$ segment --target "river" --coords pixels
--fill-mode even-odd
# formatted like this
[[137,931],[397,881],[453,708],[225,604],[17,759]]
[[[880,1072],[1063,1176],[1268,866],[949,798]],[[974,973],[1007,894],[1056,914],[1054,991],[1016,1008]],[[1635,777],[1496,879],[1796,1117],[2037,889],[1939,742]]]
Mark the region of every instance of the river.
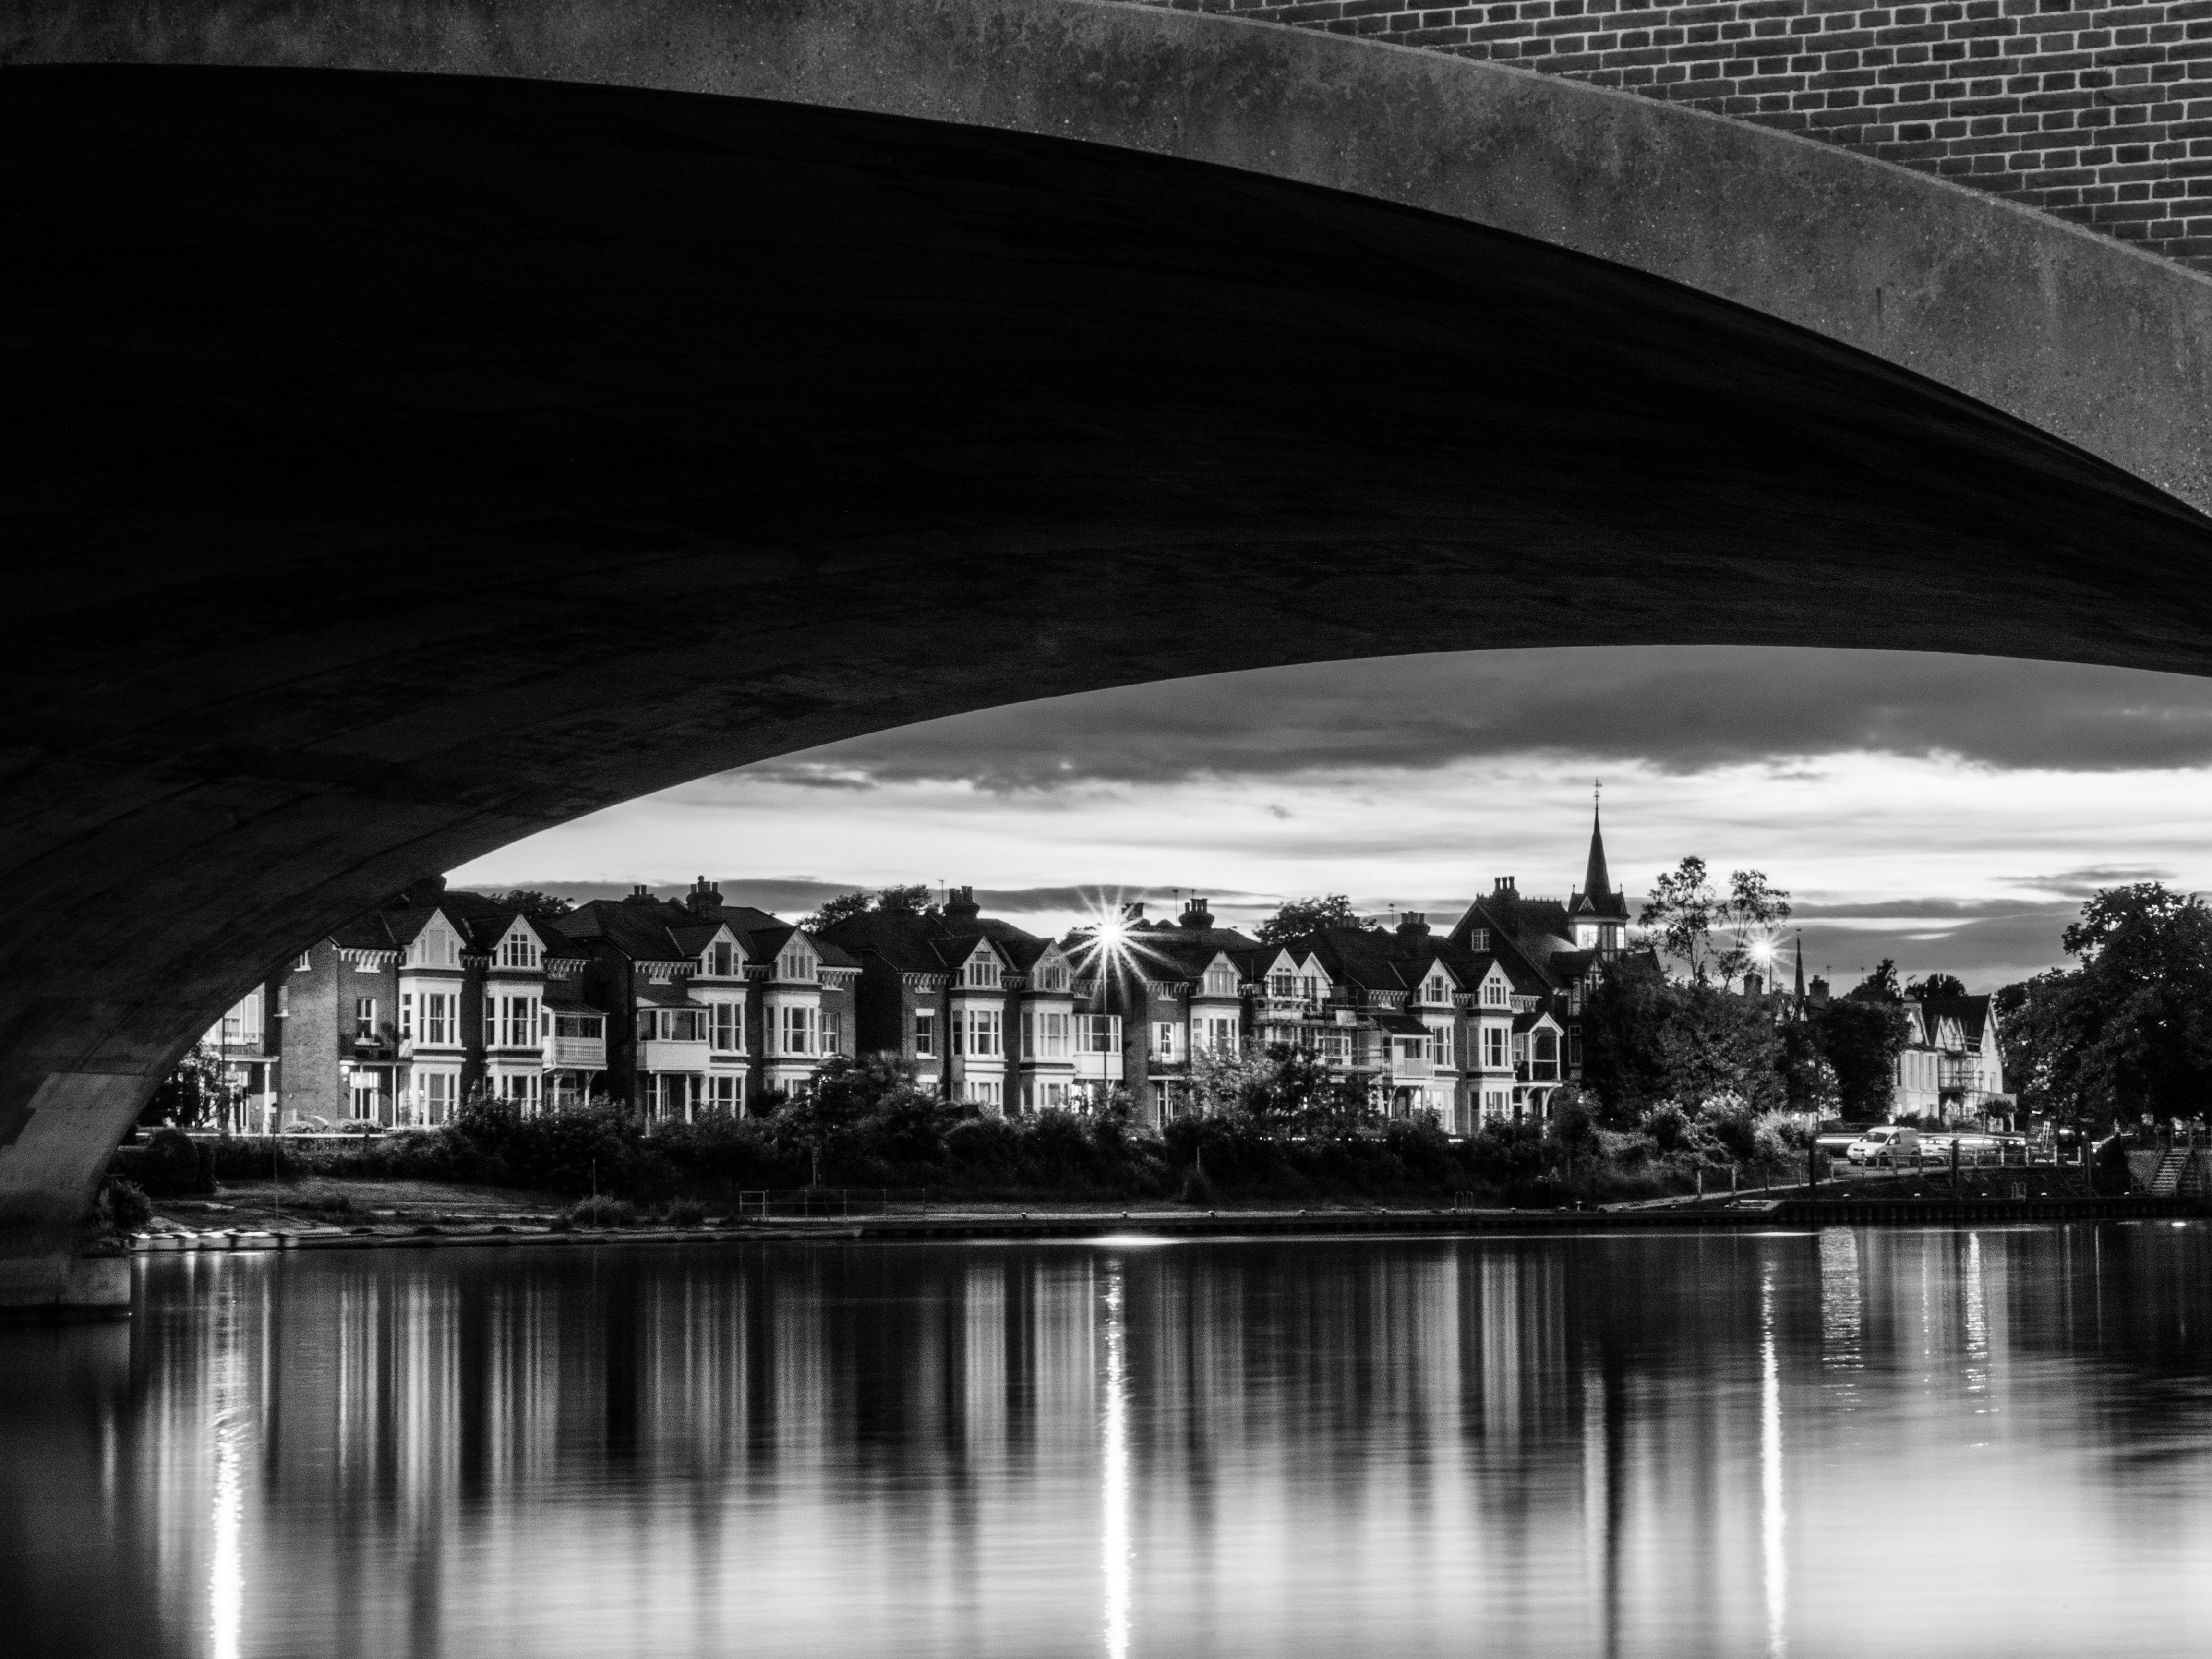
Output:
[[2212,1233],[2202,1223],[2005,1229],[1314,1240],[489,1249],[146,1257],[130,1323],[0,1334],[0,1650],[13,1656],[1268,1656],[2062,1655],[2197,1653],[2212,1631]]

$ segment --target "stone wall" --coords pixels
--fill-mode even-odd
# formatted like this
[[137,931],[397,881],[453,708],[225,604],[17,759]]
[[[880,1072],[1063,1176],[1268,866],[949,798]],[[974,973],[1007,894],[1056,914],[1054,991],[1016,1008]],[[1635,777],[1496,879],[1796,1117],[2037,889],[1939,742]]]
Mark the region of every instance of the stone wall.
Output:
[[1471,56],[1577,79],[1803,134],[2008,197],[2203,270],[2212,270],[2212,0],[2072,9],[2061,0],[1942,0],[1941,3],[1863,7],[1847,0],[1721,0],[1720,3],[1637,4],[1633,0],[1511,0],[1415,9],[1399,0],[1150,0]]

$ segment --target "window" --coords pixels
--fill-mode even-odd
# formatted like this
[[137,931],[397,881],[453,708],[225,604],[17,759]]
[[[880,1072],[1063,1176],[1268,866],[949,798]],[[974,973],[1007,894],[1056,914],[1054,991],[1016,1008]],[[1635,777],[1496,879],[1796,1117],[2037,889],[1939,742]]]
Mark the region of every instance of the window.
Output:
[[1051,958],[1040,963],[1036,970],[1036,986],[1039,990],[1048,992],[1065,992],[1068,986],[1068,975],[1066,963],[1059,958]]
[[1431,1036],[1434,1058],[1438,1066],[1449,1066],[1455,1065],[1455,1031],[1449,1027],[1432,1029]]
[[780,978],[789,981],[810,981],[815,977],[813,958],[805,949],[795,946],[786,951],[781,956],[779,971]]
[[426,1121],[434,1124],[443,1122],[458,1104],[459,1079],[457,1075],[444,1072],[431,1072],[422,1077],[422,1094]]
[[1162,1061],[1171,1062],[1176,1058],[1176,1027],[1173,1023],[1163,1022],[1155,1024],[1153,1049],[1154,1056]]
[[1219,1052],[1234,1052],[1238,1046],[1238,1021],[1233,1017],[1209,1017],[1193,1020],[1194,1041]]
[[740,1112],[744,1103],[743,1078],[726,1073],[708,1076],[706,1082],[705,1104],[712,1109],[726,1112]]
[[1569,1066],[1579,1068],[1583,1064],[1583,1038],[1578,1030],[1569,1033],[1567,1046],[1568,1052],[1567,1056]]
[[969,1103],[981,1106],[997,1108],[1002,1103],[1002,1084],[996,1079],[966,1079],[964,1095]]
[[935,1015],[933,1012],[917,1010],[914,1017],[914,1053],[918,1057],[927,1058],[938,1055]]
[[738,1053],[742,1048],[742,1028],[739,1017],[741,1006],[726,1000],[709,1004],[711,1033],[710,1045],[714,1051],[721,1053]]
[[1290,1000],[1296,997],[1297,982],[1295,975],[1287,972],[1277,972],[1270,976],[1269,993],[1272,997],[1282,1000]]
[[369,1042],[375,1041],[377,1020],[377,1001],[372,998],[356,998],[356,1002],[355,1025],[355,1040],[358,1042]]
[[495,1028],[494,1037],[495,1045],[504,1048],[532,1047],[537,1041],[538,1012],[534,997],[501,995],[488,1000],[492,1005]]
[[1235,969],[1225,963],[1217,963],[1208,968],[1205,976],[1205,994],[1211,996],[1231,996],[1237,994],[1237,981]]
[[836,1055],[842,1053],[842,1012],[825,1009],[820,1012],[818,1026],[819,1050],[824,1055]]
[[1120,1047],[1119,1017],[1098,1015],[1075,1016],[1077,1041],[1082,1052],[1105,1054],[1115,1053]]
[[443,926],[432,926],[416,941],[414,949],[414,959],[418,965],[441,966],[458,966],[460,960],[458,938]]
[[1050,1012],[1040,1015],[1041,1057],[1049,1060],[1066,1059],[1070,1053],[1069,1025],[1073,1017],[1066,1012]]
[[1000,982],[1000,967],[994,955],[988,947],[983,947],[971,958],[967,965],[963,982],[969,987],[987,988],[999,988]]
[[1485,980],[1482,988],[1482,1000],[1485,1006],[1501,1007],[1507,1006],[1508,987],[1502,978],[1494,975]]
[[[1026,1060],[1033,1057],[1036,1051],[1036,1015],[1031,1012],[1024,1012],[1022,1022],[1022,1057]],[[1024,1104],[1028,1101],[1025,1093]]]
[[956,1051],[964,1036],[966,1054],[978,1057],[999,1056],[1004,1054],[1001,1010],[970,1008],[961,1012],[956,1027]]
[[535,941],[527,931],[519,927],[506,936],[502,942],[500,957],[500,966],[511,969],[533,969],[538,966],[538,954]]
[[450,993],[425,992],[421,994],[419,1040],[428,1045],[449,1045],[458,1042],[457,995]]
[[704,1042],[708,1038],[707,1012],[704,1008],[691,1009],[673,1009],[663,1011],[663,1034],[668,1040],[691,1042]]
[[278,1018],[289,1018],[289,984],[280,982],[276,988],[276,1014]]
[[1489,933],[1487,928],[1474,928],[1469,931],[1468,944],[1470,950],[1476,951],[1486,951],[1489,950]]
[[509,1074],[496,1076],[492,1079],[493,1091],[496,1098],[515,1104],[533,1108],[538,1103],[540,1079],[537,1074]]
[[817,1009],[807,1006],[785,1005],[777,1011],[775,1020],[779,1052],[791,1055],[807,1055],[815,1052]]
[[412,993],[403,992],[399,998],[399,1036],[404,1040],[411,1041],[415,1035],[414,1013],[414,997]]
[[1425,993],[1425,1000],[1431,1004],[1445,1004],[1449,1002],[1450,997],[1446,980],[1441,975],[1433,975],[1428,981]]
[[736,970],[736,958],[734,948],[731,942],[726,939],[716,941],[707,952],[704,966],[708,975],[718,977],[732,977]]

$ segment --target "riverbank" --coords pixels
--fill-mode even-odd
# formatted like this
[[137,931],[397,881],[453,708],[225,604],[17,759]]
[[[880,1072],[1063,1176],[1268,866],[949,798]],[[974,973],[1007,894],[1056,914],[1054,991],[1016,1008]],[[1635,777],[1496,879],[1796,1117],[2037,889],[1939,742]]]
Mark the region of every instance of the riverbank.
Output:
[[845,1241],[960,1241],[1017,1238],[1211,1237],[1772,1229],[1776,1227],[1984,1225],[2071,1221],[2182,1219],[2205,1214],[2203,1205],[2181,1199],[1924,1197],[1868,1198],[1839,1194],[1808,1198],[1741,1198],[1665,1206],[1534,1209],[1358,1206],[1292,1210],[1252,1208],[1201,1211],[1172,1206],[1029,1207],[971,1205],[893,1215],[755,1219],[719,1215],[694,1226],[577,1227],[554,1215],[526,1211],[369,1214],[345,1224],[258,1212],[246,1206],[220,1208],[169,1206],[154,1229],[131,1239],[133,1252],[301,1250],[460,1247],[569,1247]]

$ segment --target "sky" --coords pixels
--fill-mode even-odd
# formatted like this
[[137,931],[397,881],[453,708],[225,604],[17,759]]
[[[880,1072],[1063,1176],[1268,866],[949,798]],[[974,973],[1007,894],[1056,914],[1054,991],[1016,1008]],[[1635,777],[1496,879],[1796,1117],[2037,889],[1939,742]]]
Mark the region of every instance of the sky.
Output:
[[1694,854],[1717,873],[1755,867],[1790,894],[1808,971],[1848,984],[1884,957],[1908,976],[1940,969],[1983,990],[2064,962],[2059,933],[2097,888],[2142,879],[2212,889],[2212,680],[1998,658],[1766,647],[1648,647],[1455,653],[1369,659],[1190,678],[1012,705],[877,733],[703,778],[526,838],[450,872],[454,885],[540,887],[584,899],[714,878],[727,898],[798,918],[836,892],[897,883],[972,885],[987,909],[1041,933],[1063,931],[1107,891],[1170,914],[1194,891],[1225,925],[1255,925],[1286,897],[1342,892],[1367,914],[1417,910],[1444,927],[1502,876],[1528,894],[1565,897],[1583,874],[1594,787],[1600,785],[1611,876],[1639,909],[1656,875]]

